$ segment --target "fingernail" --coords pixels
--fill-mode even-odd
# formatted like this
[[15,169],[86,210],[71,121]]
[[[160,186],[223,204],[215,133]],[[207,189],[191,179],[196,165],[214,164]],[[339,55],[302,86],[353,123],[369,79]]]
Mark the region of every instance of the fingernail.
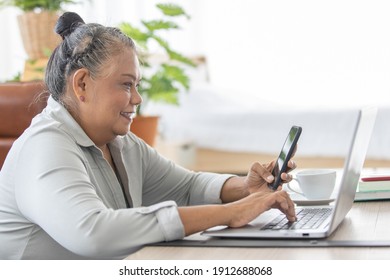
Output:
[[271,175],[267,177],[267,181],[270,182],[272,182],[274,180],[274,176],[272,175]]

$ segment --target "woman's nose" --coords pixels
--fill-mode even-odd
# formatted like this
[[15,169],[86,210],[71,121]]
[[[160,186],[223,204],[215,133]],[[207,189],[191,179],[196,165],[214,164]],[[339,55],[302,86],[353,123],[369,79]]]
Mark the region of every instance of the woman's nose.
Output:
[[138,91],[136,87],[131,94],[130,103],[133,105],[140,105],[143,101],[142,97]]

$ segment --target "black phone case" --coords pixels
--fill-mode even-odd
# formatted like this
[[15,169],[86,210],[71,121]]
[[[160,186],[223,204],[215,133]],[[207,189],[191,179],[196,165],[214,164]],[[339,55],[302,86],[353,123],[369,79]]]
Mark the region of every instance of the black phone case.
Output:
[[[297,131],[291,145],[286,157],[286,160],[284,161],[279,173],[275,178],[274,182],[268,185],[272,190],[276,190],[280,184],[281,182],[281,174],[285,172],[286,172],[288,163],[289,159],[290,160],[294,150],[296,146],[302,131],[302,128],[298,126],[292,126],[282,147],[282,149],[278,157],[278,160],[283,152],[284,145],[285,146],[289,136],[290,136],[291,130],[296,129]],[[272,172],[274,176],[275,174],[274,169]],[[276,164],[278,164],[277,161]]]

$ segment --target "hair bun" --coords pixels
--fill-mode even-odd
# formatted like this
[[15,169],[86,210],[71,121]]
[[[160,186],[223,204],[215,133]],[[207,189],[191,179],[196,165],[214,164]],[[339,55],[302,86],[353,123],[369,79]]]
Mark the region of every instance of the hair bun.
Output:
[[85,23],[81,17],[76,13],[72,12],[66,12],[62,15],[61,15],[56,24],[55,28],[55,32],[60,35],[63,39],[69,35],[80,25],[85,24]]

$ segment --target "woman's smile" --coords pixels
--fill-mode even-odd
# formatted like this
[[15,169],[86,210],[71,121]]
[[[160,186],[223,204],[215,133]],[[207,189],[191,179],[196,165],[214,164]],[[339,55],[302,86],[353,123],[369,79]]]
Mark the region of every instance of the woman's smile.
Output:
[[131,121],[132,121],[136,114],[135,112],[121,112],[120,115]]

